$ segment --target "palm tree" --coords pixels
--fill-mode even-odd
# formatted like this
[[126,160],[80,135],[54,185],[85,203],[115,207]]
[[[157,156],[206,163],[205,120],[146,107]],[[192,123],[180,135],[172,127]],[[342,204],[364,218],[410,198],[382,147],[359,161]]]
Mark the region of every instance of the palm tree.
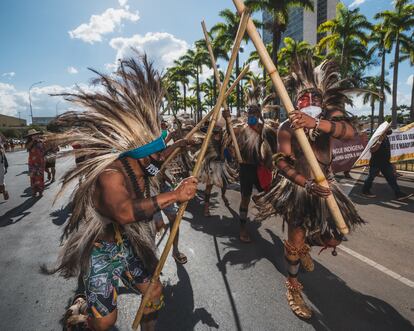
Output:
[[[369,38],[372,45],[368,53],[368,57],[371,57],[376,51],[381,58],[381,63],[380,84],[381,88],[380,89],[382,95],[384,95],[384,91],[385,73],[386,75],[385,69],[386,53],[389,52],[385,47],[384,41],[386,32],[382,24],[378,24],[373,27],[373,29]],[[385,105],[384,99],[380,99],[378,120],[378,124],[381,124],[384,120],[384,103]]]
[[[409,45],[405,45],[401,48],[401,52],[400,61],[401,62],[408,60],[411,66],[414,66],[414,41]],[[411,75],[412,79],[411,103],[410,112],[410,121],[413,122],[414,120],[414,75]],[[413,36],[414,38],[414,32],[413,34],[412,38]]]
[[172,110],[175,113],[177,113],[179,108],[178,102],[179,100],[180,90],[176,80],[175,81],[175,77],[171,75],[170,71],[167,71],[167,73],[163,78],[162,82],[167,94],[167,100],[171,101],[172,104],[168,105]]
[[400,58],[400,50],[401,46],[408,45],[412,42],[408,36],[403,33],[409,31],[414,27],[414,4],[410,4],[408,0],[394,0],[394,10],[386,10],[375,15],[375,19],[383,19],[383,25],[386,31],[384,42],[386,48],[390,49],[395,43],[393,76],[392,97],[392,126],[395,128],[397,124],[397,99],[398,77],[398,73]]
[[[208,33],[215,60],[217,61],[221,59],[228,61],[229,60],[228,51],[224,44],[221,43],[221,40],[214,38],[212,31],[208,32]],[[218,94],[217,87],[216,77],[217,76],[213,75],[214,88],[213,93],[213,97],[214,103],[216,103],[217,97],[217,92]],[[202,40],[196,41],[196,45],[203,48],[207,49],[206,41],[204,39]],[[209,64],[209,68],[213,68],[210,62]],[[217,67],[219,67],[219,64],[217,64]]]
[[304,41],[297,42],[292,37],[287,37],[283,39],[284,47],[280,48],[278,53],[279,73],[283,76],[289,73],[291,64],[293,59],[297,56],[301,56],[313,51],[311,46],[308,42]]
[[[385,95],[383,92],[391,93],[390,84],[386,81],[382,81],[382,76],[371,76],[364,79],[364,86],[367,91],[363,93],[363,103],[365,104],[369,103],[371,107],[371,132],[373,132],[374,126],[375,103],[378,101],[385,101]],[[380,123],[378,119],[378,126]]]
[[187,108],[187,86],[189,83],[189,79],[188,77],[193,74],[193,71],[191,67],[187,64],[183,63],[183,61],[177,60],[175,61],[174,62],[174,66],[168,69],[170,73],[174,79],[182,84],[183,96],[183,104],[184,112],[186,112]]
[[204,100],[208,101],[208,106],[209,104],[210,108],[213,108],[215,103],[215,97],[214,92],[216,89],[215,80],[212,78],[214,78],[214,74],[213,77],[210,77],[206,79],[202,84],[201,82],[201,90],[204,94]]
[[270,30],[273,32],[272,47],[272,59],[277,67],[278,62],[278,58],[277,53],[280,47],[282,39],[282,35],[286,30],[288,24],[289,18],[289,9],[294,7],[298,7],[313,11],[314,9],[314,0],[248,0],[244,3],[254,11],[265,11],[272,15],[272,21],[270,26],[265,26],[265,28]]
[[[328,57],[336,57],[341,67],[341,73],[343,77],[347,77],[350,68],[355,60],[358,67],[362,64],[360,57],[364,57],[365,49],[369,39],[365,31],[366,30],[372,30],[372,24],[368,22],[367,18],[363,15],[359,13],[359,8],[350,11],[343,3],[339,3],[336,8],[336,17],[321,24],[318,29],[318,32],[326,34],[318,43],[319,50],[328,49]],[[354,55],[353,59],[350,58]]]
[[208,53],[204,48],[195,46],[195,49],[189,49],[186,54],[181,57],[180,60],[182,64],[192,69],[195,74],[196,87],[197,109],[195,116],[197,123],[201,119],[202,113],[201,107],[200,90],[200,74],[202,73],[202,69],[203,65],[209,65],[210,61]]
[[[263,78],[261,79],[265,80],[266,78],[266,70],[262,64],[260,60],[260,57],[257,51],[258,50],[253,50],[250,54],[247,60],[248,65],[249,64],[255,61],[257,61],[259,65],[263,70]],[[270,43],[266,45],[267,52],[270,54],[272,54],[272,44]]]
[[[230,51],[233,45],[238,30],[240,19],[240,15],[229,9],[225,9],[219,12],[219,16],[225,21],[218,23],[211,28],[211,33],[215,38],[215,42],[223,46],[226,51]],[[237,116],[240,116],[241,96],[240,84],[237,84],[236,89],[236,94]],[[236,76],[240,75],[240,53],[244,50],[240,47],[236,60]],[[256,26],[261,27],[261,21],[253,20]],[[247,43],[248,39],[247,34],[246,34],[243,40]]]

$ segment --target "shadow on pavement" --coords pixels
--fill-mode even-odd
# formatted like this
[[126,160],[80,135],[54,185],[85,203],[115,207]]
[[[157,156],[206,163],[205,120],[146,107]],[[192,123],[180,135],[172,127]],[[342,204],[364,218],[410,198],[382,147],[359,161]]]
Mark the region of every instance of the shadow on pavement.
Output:
[[[316,309],[314,317],[308,323],[318,330],[413,330],[413,325],[388,303],[377,298],[356,291],[351,288],[342,280],[319,263],[315,261],[315,271],[310,273],[301,273],[300,278],[304,285],[304,292]],[[283,254],[284,248],[282,240],[269,229],[264,230],[270,235],[272,242],[267,240],[260,234],[259,229],[264,224],[253,222],[248,224],[253,243],[248,245],[240,243],[238,239],[238,229],[237,212],[228,207],[233,216],[232,218],[216,216],[206,218],[202,216],[200,202],[193,200],[188,207],[193,214],[193,220],[187,220],[194,229],[217,237],[229,237],[229,241],[219,243],[230,249],[222,258],[218,255],[218,267],[223,276],[231,303],[233,303],[230,288],[231,284],[226,283],[226,264],[235,265],[241,265],[245,268],[249,268],[255,265],[261,259],[266,259],[274,265],[276,270],[286,276]],[[234,305],[232,305],[233,314],[237,325],[238,315]],[[285,300],[284,296],[281,300]]]
[[[316,309],[314,316],[309,322],[316,330],[406,330],[412,330],[414,326],[389,304],[377,298],[358,292],[347,286],[345,282],[319,263],[315,261],[315,271],[308,273],[301,273],[300,278],[304,286],[304,292]],[[267,230],[270,235],[275,246],[280,247],[284,247],[281,239],[271,231]]]
[[50,213],[51,218],[52,216],[52,221],[54,225],[60,226],[64,224],[69,217],[71,213],[71,205],[69,202],[66,206],[56,210]]
[[0,217],[0,227],[4,227],[18,222],[22,220],[25,217],[31,213],[27,210],[34,206],[34,204],[40,199],[38,198],[29,198],[19,205],[10,210]]
[[182,265],[177,264],[177,271],[178,281],[176,285],[166,285],[163,291],[166,303],[164,308],[160,312],[156,328],[158,330],[172,330],[171,326],[174,326],[174,330],[178,330],[182,331],[189,330],[187,331],[194,330],[195,326],[200,322],[209,328],[218,329],[219,326],[210,313],[204,308],[195,308],[194,305],[193,291],[190,279],[186,270]]
[[[349,195],[350,199],[355,203],[361,205],[376,205],[385,208],[399,210],[414,213],[414,196],[404,201],[399,201],[394,198],[394,193],[387,183],[374,183],[371,192],[378,196],[375,198],[367,198],[361,194],[362,190],[362,185],[356,184],[352,190]],[[400,186],[402,190],[407,193],[413,193],[411,188],[404,187]]]

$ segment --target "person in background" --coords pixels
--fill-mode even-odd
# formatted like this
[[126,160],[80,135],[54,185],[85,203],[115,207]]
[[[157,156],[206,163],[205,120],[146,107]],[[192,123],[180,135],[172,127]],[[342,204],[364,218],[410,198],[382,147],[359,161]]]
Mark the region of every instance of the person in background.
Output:
[[26,137],[27,138],[26,147],[29,153],[28,163],[29,169],[30,182],[32,190],[32,197],[36,197],[37,193],[39,197],[43,197],[44,185],[45,159],[45,148],[43,140],[41,138],[41,133],[33,129],[30,129]]
[[52,181],[53,182],[55,181],[56,169],[56,154],[59,150],[58,146],[54,146],[49,144],[45,146],[45,168],[47,175],[47,179]]
[[379,138],[377,142],[371,147],[371,154],[369,173],[364,183],[362,191],[363,195],[369,198],[374,198],[377,196],[371,192],[372,184],[376,176],[381,172],[384,177],[394,192],[397,200],[402,201],[409,198],[414,194],[408,194],[402,191],[398,185],[394,168],[390,161],[391,155],[390,142],[388,137],[392,132],[392,130],[389,130],[382,134]]
[[9,199],[9,195],[5,185],[4,178],[8,168],[8,163],[6,155],[4,146],[0,140],[0,194],[3,194],[4,199],[7,200]]

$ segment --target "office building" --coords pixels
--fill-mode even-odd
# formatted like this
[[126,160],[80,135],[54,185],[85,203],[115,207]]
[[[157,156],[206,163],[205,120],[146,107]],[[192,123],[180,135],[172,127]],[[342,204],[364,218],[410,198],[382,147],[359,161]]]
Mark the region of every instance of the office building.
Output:
[[[305,10],[302,8],[293,7],[289,9],[289,21],[286,30],[282,36],[282,40],[286,37],[290,37],[297,41],[307,41],[310,45],[315,45],[321,37],[317,32],[317,27],[324,22],[335,17],[336,7],[339,1],[337,0],[314,0],[314,11]],[[272,19],[271,15],[267,12],[263,12],[263,23],[265,24],[265,28],[263,28],[263,37],[265,44],[272,43],[272,36],[273,32],[268,28]]]

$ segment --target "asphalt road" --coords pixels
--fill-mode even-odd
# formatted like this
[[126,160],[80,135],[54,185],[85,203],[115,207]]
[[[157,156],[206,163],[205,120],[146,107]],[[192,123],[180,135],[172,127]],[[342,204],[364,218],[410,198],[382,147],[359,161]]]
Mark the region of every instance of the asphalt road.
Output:
[[[368,224],[351,235],[335,257],[326,251],[318,255],[318,248],[313,251],[316,267],[314,272],[299,275],[305,287],[305,293],[316,314],[308,323],[296,318],[290,310],[285,300],[283,249],[282,241],[285,237],[280,218],[272,218],[260,224],[253,222],[249,224],[254,244],[241,244],[237,239],[238,228],[237,215],[239,194],[237,185],[227,192],[231,207],[225,207],[216,192],[212,198],[215,203],[210,219],[202,217],[202,194],[190,203],[181,227],[181,248],[190,260],[185,266],[178,266],[170,257],[161,278],[165,286],[166,307],[160,314],[157,330],[410,330],[414,330],[414,265],[414,233],[413,224],[414,198],[407,202],[394,201],[390,190],[383,179],[377,179],[373,188],[379,199],[363,199],[359,194],[362,176],[353,174],[358,180],[339,180],[356,205],[358,210]],[[27,152],[16,152],[8,155],[10,166],[6,179],[11,198],[7,203],[0,199],[0,330],[61,330],[60,319],[77,285],[76,279],[65,280],[56,276],[43,276],[38,271],[40,263],[53,264],[57,255],[62,227],[70,211],[67,207],[70,190],[52,205],[59,186],[57,182],[48,186],[42,199],[31,199],[27,174]],[[128,330],[139,303],[139,296],[128,293],[119,296],[120,312],[116,330]],[[407,192],[414,192],[414,178],[407,178],[399,182]],[[59,175],[73,163],[72,159],[58,160],[57,169]],[[254,218],[254,210],[250,216]]]

